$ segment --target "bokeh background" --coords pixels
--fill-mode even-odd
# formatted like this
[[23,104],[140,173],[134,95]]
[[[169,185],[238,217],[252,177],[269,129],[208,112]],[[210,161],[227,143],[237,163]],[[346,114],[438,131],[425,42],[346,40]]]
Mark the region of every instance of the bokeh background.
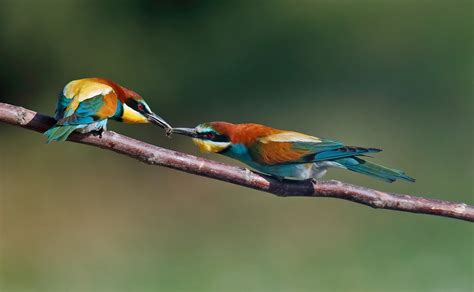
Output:
[[[70,80],[91,76],[105,76],[141,93],[154,110],[176,126],[191,126],[207,121],[255,122],[339,140],[349,144],[384,148],[375,160],[400,169],[417,178],[417,182],[388,184],[348,172],[332,170],[327,177],[388,191],[410,193],[473,204],[473,1],[200,1],[196,0],[162,1],[0,0],[0,100],[52,115],[58,91]],[[450,219],[379,210],[335,199],[280,198],[256,191],[163,168],[152,167],[108,151],[70,143],[45,144],[44,136],[0,123],[0,291],[473,291],[474,225]],[[200,155],[188,139],[176,136],[168,140],[161,130],[149,125],[126,125],[110,122],[109,129],[161,146]],[[230,163],[237,162],[215,156],[206,156]]]

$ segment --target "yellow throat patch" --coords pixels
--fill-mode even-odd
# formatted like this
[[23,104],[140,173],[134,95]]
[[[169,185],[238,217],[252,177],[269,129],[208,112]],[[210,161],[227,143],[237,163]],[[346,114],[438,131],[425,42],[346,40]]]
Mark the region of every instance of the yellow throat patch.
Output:
[[208,141],[196,138],[192,138],[193,142],[198,146],[201,152],[206,153],[217,153],[222,151],[227,148],[230,144],[229,142],[218,142]]
[[122,122],[129,123],[147,123],[149,122],[147,118],[142,115],[125,104],[123,104],[123,113],[121,117],[122,118]]

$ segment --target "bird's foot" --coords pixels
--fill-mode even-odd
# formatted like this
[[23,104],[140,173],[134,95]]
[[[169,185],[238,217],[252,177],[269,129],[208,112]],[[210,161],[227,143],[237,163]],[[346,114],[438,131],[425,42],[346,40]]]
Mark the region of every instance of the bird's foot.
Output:
[[103,136],[104,131],[107,131],[103,128],[102,128],[98,130],[91,131],[91,133],[93,136],[97,136],[102,139],[102,134]]

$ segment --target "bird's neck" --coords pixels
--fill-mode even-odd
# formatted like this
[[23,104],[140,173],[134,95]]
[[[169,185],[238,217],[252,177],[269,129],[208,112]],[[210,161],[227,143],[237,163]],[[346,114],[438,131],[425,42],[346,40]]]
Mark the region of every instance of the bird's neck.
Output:
[[114,114],[111,118],[112,119],[118,121],[122,121],[122,116],[124,111],[123,107],[123,103],[119,100],[117,100],[117,106],[116,110]]
[[118,101],[117,108],[115,113],[112,119],[122,122],[127,123],[148,123],[148,119],[144,116],[131,108],[124,103],[119,100]]
[[233,144],[227,148],[222,152],[219,153],[221,154],[231,158],[238,160],[247,164],[248,164],[252,163],[252,159],[250,155],[247,147],[243,144]]

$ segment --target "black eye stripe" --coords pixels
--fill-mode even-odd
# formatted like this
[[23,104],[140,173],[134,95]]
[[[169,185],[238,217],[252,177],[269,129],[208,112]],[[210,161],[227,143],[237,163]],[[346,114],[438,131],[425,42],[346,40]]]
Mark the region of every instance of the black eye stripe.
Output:
[[203,133],[198,133],[198,138],[202,139],[203,140],[208,140],[216,142],[230,142],[230,138],[225,135],[218,134],[214,132],[201,132]]
[[138,103],[135,99],[131,98],[130,98],[126,100],[125,104],[132,108],[132,109],[136,109],[138,105]]
[[146,107],[141,103],[140,103],[136,100],[132,98],[130,98],[126,100],[125,104],[131,108],[137,111],[142,112],[146,111]]

